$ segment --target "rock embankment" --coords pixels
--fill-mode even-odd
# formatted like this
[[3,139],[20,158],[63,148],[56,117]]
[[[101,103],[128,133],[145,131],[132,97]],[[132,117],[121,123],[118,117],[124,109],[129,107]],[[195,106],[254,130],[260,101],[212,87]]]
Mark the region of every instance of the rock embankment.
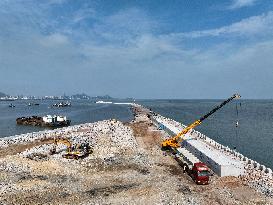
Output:
[[[70,198],[83,195],[83,199],[87,197],[88,190],[96,189],[100,189],[103,184],[107,187],[106,184],[113,186],[109,192],[121,189],[128,190],[134,186],[130,186],[123,180],[118,180],[120,177],[109,176],[107,180],[106,174],[120,170],[135,170],[138,172],[145,172],[146,168],[141,168],[144,166],[149,166],[149,160],[143,151],[138,145],[131,128],[116,120],[107,120],[94,123],[90,123],[53,130],[26,134],[0,139],[0,147],[2,151],[7,150],[15,145],[20,151],[11,155],[2,156],[0,159],[0,201],[4,204],[24,204],[29,202],[30,198],[34,200],[33,204],[57,203],[58,196],[56,193],[63,195],[62,200],[64,202]],[[82,143],[89,143],[94,151],[92,155],[82,160],[70,160],[61,157],[66,151],[66,146],[59,143],[56,149],[56,154],[50,156],[50,151],[53,147],[52,138],[63,138],[67,139],[74,145]],[[29,147],[25,150],[19,149],[20,146]],[[96,191],[103,194],[99,192],[107,192],[108,188],[104,191]],[[40,196],[44,193],[45,197]],[[94,197],[94,201],[98,200]],[[56,189],[61,190],[56,192]]]
[[[271,169],[264,166],[255,161],[248,158],[244,156],[240,153],[230,149],[229,147],[220,144],[203,134],[193,129],[188,135],[192,138],[196,138],[203,141],[207,144],[215,149],[219,150],[223,155],[227,155],[236,160],[243,162],[245,175],[240,177],[242,181],[242,183],[272,198],[273,198],[273,174]],[[165,117],[155,113],[153,113],[153,119],[155,119],[155,124],[157,120],[158,121],[171,125],[179,130],[181,130],[186,127],[186,126],[174,120]]]
[[[97,204],[177,204],[185,205],[206,204],[269,204],[273,201],[243,185],[238,178],[219,178],[214,176],[210,184],[206,186],[197,186],[188,175],[183,173],[180,167],[172,157],[162,152],[160,148],[160,141],[168,136],[164,131],[160,131],[152,124],[150,111],[134,104],[133,110],[136,119],[129,123],[124,123],[114,120],[107,120],[94,123],[89,123],[53,130],[19,135],[0,139],[0,204],[6,205],[15,204]],[[66,138],[74,145],[82,143],[89,143],[94,152],[86,158],[77,160],[63,158],[62,156],[66,151],[66,146],[60,143],[56,148],[56,153],[51,155],[50,151],[53,147],[53,138]]]

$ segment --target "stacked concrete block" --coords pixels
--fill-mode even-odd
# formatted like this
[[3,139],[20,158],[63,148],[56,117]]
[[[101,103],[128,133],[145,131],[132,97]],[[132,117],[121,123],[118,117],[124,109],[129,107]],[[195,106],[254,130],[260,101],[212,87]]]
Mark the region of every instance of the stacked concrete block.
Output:
[[[220,176],[241,176],[245,183],[259,191],[273,197],[273,174],[271,169],[266,167],[262,165],[257,162],[250,159],[238,152],[220,144],[201,133],[193,129],[192,131],[185,141],[183,143],[184,147],[197,157],[201,161],[207,164],[214,172]],[[166,130],[172,135],[174,135],[181,131],[184,126],[178,125],[178,123],[173,120],[162,117],[164,116],[157,115],[156,121],[164,124],[167,129]]]
[[[195,130],[192,135],[184,138],[187,139],[183,141],[183,145],[187,149],[193,154],[201,161],[207,164],[217,175],[222,176],[238,176],[244,174],[243,163],[237,160],[235,160],[230,157],[225,155],[216,148],[214,146],[218,144],[215,141],[200,133]],[[172,136],[178,134],[182,129],[183,127],[176,124],[178,123],[171,120],[158,115],[155,120],[163,125],[167,128],[165,130]],[[224,150],[231,151],[228,147],[224,147]],[[200,141],[199,138],[204,138]],[[198,138],[195,137],[197,134]]]

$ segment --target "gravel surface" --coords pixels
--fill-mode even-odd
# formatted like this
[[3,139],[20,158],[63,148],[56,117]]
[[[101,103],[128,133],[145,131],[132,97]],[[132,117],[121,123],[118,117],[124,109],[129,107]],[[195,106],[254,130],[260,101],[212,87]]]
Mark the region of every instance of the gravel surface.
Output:
[[[150,120],[149,111],[137,105],[133,110],[136,118],[131,122],[125,124],[115,120],[107,120],[94,123],[90,123],[54,130],[21,135],[0,139],[0,147],[2,154],[0,158],[0,204],[119,204],[218,204],[273,204],[271,198],[265,196],[244,185],[243,180],[236,178],[221,178],[213,176],[209,185],[203,186],[196,185],[188,175],[183,173],[181,169],[172,156],[160,150],[160,141],[168,136],[165,132],[157,130]],[[74,146],[79,143],[88,142],[92,147],[93,153],[86,158],[77,160],[63,158],[62,156],[66,151],[66,146],[61,144],[56,147],[56,154],[51,155],[49,151],[53,148],[52,139],[55,137],[68,138]]]

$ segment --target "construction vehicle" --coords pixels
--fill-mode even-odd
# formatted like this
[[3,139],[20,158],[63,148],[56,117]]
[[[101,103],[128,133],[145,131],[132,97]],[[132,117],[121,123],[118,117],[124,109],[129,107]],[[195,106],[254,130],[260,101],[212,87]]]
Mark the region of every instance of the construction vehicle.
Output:
[[180,148],[181,142],[182,142],[185,135],[186,134],[191,130],[202,123],[204,120],[221,108],[228,103],[234,99],[237,99],[241,97],[239,94],[234,94],[234,95],[226,100],[206,114],[182,130],[182,131],[172,138],[167,140],[163,141],[161,145],[163,150],[170,150],[175,155],[175,159],[183,168],[184,172],[187,172],[197,184],[208,184],[209,182],[210,174],[211,176],[209,169],[205,164],[201,162],[192,154],[184,148]]
[[178,163],[179,165],[183,167],[183,172],[187,172],[192,179],[197,183],[195,184],[208,184],[211,174],[208,167],[203,163],[198,160],[198,158],[197,158],[187,150],[184,148],[177,148],[177,152],[175,155],[175,159]]
[[164,140],[161,145],[163,151],[164,150],[172,150],[172,148],[179,148],[184,136],[191,130],[200,124],[211,115],[228,103],[234,99],[239,99],[241,96],[238,94],[234,94],[234,95],[226,100],[206,114],[199,119],[195,121],[191,124],[189,125],[185,128],[179,133],[175,136],[170,139]]
[[73,146],[71,142],[67,139],[59,138],[54,138],[54,140],[53,141],[55,146],[54,147],[51,151],[50,153],[53,154],[57,153],[56,152],[56,145],[59,144],[63,144],[67,146],[67,148],[66,153],[61,156],[68,159],[78,159],[87,157],[87,156],[93,152],[89,144],[90,143],[85,143],[79,144],[75,146]]

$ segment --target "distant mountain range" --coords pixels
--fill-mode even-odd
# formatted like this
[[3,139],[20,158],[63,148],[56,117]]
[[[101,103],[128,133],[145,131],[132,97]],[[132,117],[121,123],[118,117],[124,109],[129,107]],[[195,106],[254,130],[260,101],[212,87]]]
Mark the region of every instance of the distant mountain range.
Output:
[[112,98],[112,97],[108,95],[103,95],[105,96],[100,96],[92,97],[93,99],[97,99],[110,100],[115,98]]
[[4,93],[0,92],[0,99],[1,97],[3,101],[4,100],[10,99],[12,98],[13,100],[20,99],[25,99],[23,100],[32,99],[41,99],[66,100],[95,100],[93,101],[102,100],[108,100],[108,101],[116,99],[117,98],[112,98],[112,97],[108,95],[98,96],[92,97],[84,93],[80,94],[76,94],[69,96],[65,95],[65,94],[62,96],[42,96],[44,97],[26,96],[22,95],[16,96],[10,96]]
[[81,94],[77,94],[69,96],[64,96],[65,98],[74,99],[84,99],[91,100],[89,99],[94,100],[111,100],[115,98],[112,98],[112,97],[108,95],[100,96],[92,97],[84,93]]
[[86,100],[87,99],[88,100],[92,98],[86,94],[82,93],[83,94],[75,94],[70,96],[69,98],[72,99],[77,99],[75,100],[80,99],[85,99]]

